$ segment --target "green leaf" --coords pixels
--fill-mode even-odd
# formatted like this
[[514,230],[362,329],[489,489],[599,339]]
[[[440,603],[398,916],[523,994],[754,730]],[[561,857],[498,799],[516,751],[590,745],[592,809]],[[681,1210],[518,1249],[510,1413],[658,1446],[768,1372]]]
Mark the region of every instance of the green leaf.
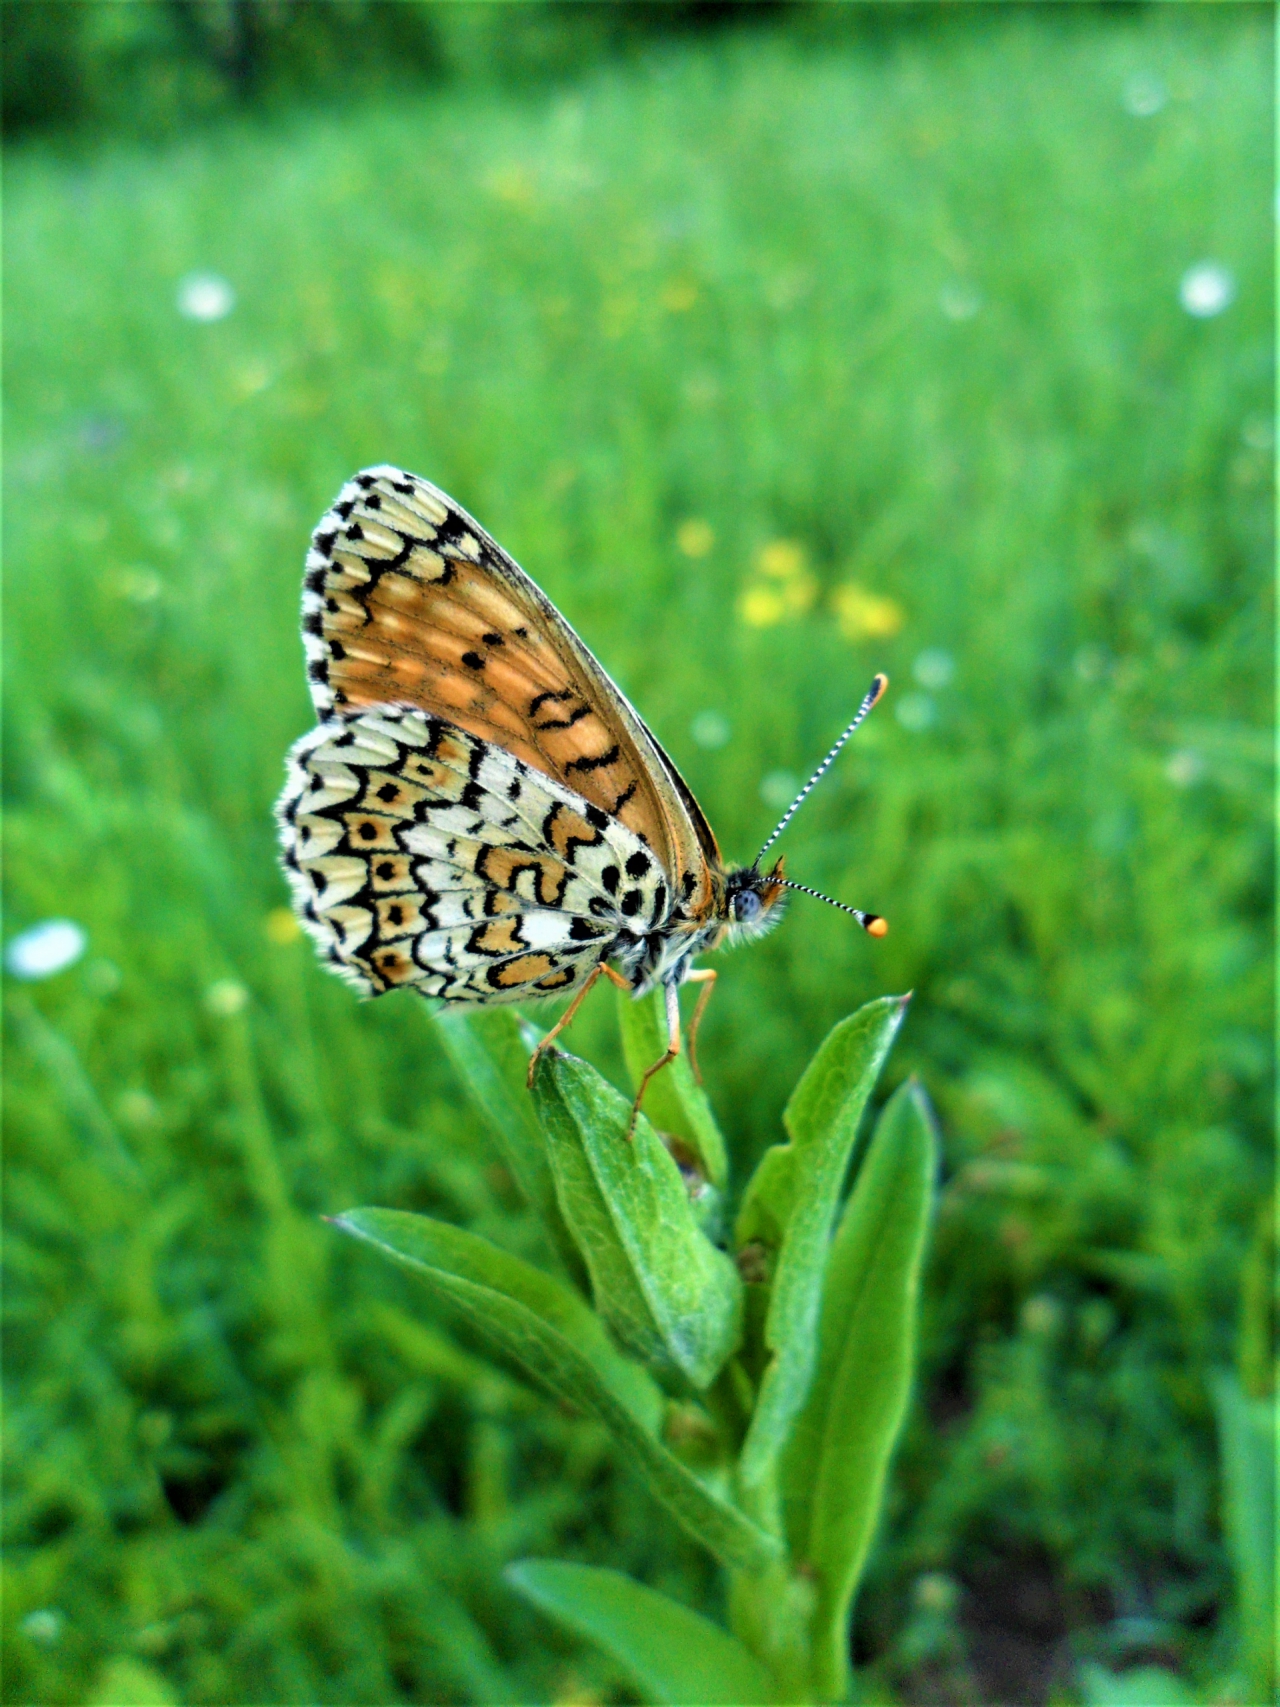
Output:
[[776,1700],[768,1674],[742,1644],[713,1622],[615,1571],[553,1561],[525,1560],[506,1567],[505,1579],[529,1601],[572,1631],[598,1644],[628,1671],[645,1701],[657,1704],[702,1704],[706,1707],[747,1707]]
[[813,1381],[782,1458],[781,1474],[788,1534],[794,1558],[811,1569],[818,1594],[810,1627],[817,1696],[842,1699],[849,1687],[847,1618],[877,1519],[889,1460],[906,1409],[912,1377],[919,1279],[937,1164],[937,1145],[931,1112],[922,1089],[911,1080],[893,1095],[881,1116],[831,1248],[826,1275]]
[[514,1361],[543,1388],[601,1421],[626,1449],[628,1460],[682,1525],[727,1566],[749,1571],[761,1568],[778,1551],[777,1544],[739,1511],[704,1486],[656,1437],[663,1399],[649,1376],[615,1352],[594,1312],[565,1284],[467,1231],[407,1212],[359,1208],[336,1218],[334,1224],[412,1270],[495,1350]]
[[1272,1400],[1247,1398],[1236,1375],[1223,1373],[1214,1381],[1223,1485],[1223,1527],[1234,1571],[1240,1666],[1251,1700],[1272,1701],[1275,1682],[1275,1536],[1276,1422]]
[[736,1347],[741,1335],[742,1285],[734,1263],[710,1242],[699,1227],[679,1168],[642,1114],[630,1142],[624,1137],[632,1106],[588,1064],[559,1051],[542,1056],[533,1089],[565,1219],[574,1232],[590,1272],[596,1306],[622,1345],[656,1369],[680,1371],[696,1388],[707,1387]]
[[832,1225],[859,1121],[903,1017],[908,998],[887,997],[873,1001],[835,1027],[804,1074],[784,1113],[790,1143],[766,1155],[747,1189],[738,1224],[738,1245],[757,1238],[769,1245],[769,1228],[781,1230],[765,1327],[765,1347],[769,1357],[739,1464],[739,1482],[745,1508],[771,1528],[780,1527],[775,1476],[778,1456],[807,1395],[814,1364],[825,1269]]
[[540,1216],[554,1248],[571,1279],[585,1292],[586,1276],[581,1257],[561,1214],[554,1182],[526,1078],[529,1058],[542,1034],[508,1007],[472,1012],[456,1008],[433,1017],[447,1053],[524,1198]]
[[1079,1678],[1086,1707],[1193,1707],[1197,1697],[1183,1679],[1162,1667],[1142,1666],[1117,1674],[1097,1664],[1086,1663],[1080,1667]]
[[[645,1095],[645,1110],[655,1128],[684,1142],[700,1162],[702,1174],[719,1193],[727,1185],[728,1167],[726,1147],[707,1096],[695,1080],[686,1050],[651,1080]],[[625,1060],[634,1091],[639,1088],[644,1072],[666,1053],[668,1038],[664,993],[660,988],[636,1001],[625,991],[617,991],[617,1003]]]

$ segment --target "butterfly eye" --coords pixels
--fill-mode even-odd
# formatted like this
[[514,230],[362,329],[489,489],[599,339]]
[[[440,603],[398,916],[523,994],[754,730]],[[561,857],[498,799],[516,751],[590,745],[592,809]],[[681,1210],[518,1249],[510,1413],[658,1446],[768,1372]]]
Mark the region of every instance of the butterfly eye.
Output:
[[736,921],[749,922],[758,917],[762,905],[759,895],[751,890],[743,890],[733,898],[733,910]]

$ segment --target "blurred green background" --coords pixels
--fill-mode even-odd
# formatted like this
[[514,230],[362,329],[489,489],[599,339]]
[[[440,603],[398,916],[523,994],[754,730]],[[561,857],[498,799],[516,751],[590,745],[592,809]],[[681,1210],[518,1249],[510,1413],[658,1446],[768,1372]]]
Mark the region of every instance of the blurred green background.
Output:
[[[683,768],[730,855],[750,857],[880,666],[892,691],[785,838],[790,874],[892,920],[882,944],[803,897],[768,942],[723,961],[701,1055],[742,1183],[802,1065],[834,1021],[876,993],[916,991],[885,1089],[918,1071],[938,1105],[946,1145],[917,1395],[855,1625],[864,1698],[964,1704],[1139,1699],[1154,1666],[1172,1699],[1254,1702],[1262,1673],[1224,1496],[1214,1393],[1270,1394],[1272,13],[1268,8],[206,4],[5,5],[8,937],[55,917],[87,931],[85,955],[48,980],[7,976],[8,1460],[6,1700],[47,1703],[627,1702],[625,1682],[515,1601],[499,1570],[527,1551],[617,1565],[714,1614],[718,1583],[590,1427],[483,1364],[401,1277],[337,1238],[318,1218],[364,1202],[431,1211],[535,1256],[538,1234],[462,1099],[419,1001],[354,1002],[291,930],[269,822],[286,746],[311,723],[296,624],[307,532],[352,471],[392,460],[446,487],[527,567],[622,684]],[[574,1048],[620,1073],[607,994],[577,1022]]]

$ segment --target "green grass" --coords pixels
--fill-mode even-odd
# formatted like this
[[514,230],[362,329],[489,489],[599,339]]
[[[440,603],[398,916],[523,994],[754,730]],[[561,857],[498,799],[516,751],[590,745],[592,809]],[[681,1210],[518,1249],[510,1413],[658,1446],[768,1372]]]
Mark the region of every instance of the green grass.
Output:
[[[197,132],[163,150],[17,151],[6,177],[8,929],[69,915],[90,931],[87,959],[45,985],[8,988],[9,1700],[520,1701],[617,1690],[602,1661],[568,1651],[499,1584],[501,1563],[529,1550],[609,1563],[710,1608],[716,1584],[589,1429],[476,1363],[405,1285],[317,1222],[359,1202],[435,1211],[529,1254],[536,1234],[468,1115],[419,1004],[400,996],[363,1007],[269,925],[284,900],[268,819],[286,745],[310,723],[295,616],[305,536],[346,475],[370,461],[398,461],[452,491],[525,564],[622,684],[685,771],[729,855],[750,857],[777,817],[778,772],[802,777],[882,666],[894,688],[785,839],[789,874],[891,919],[884,943],[803,897],[768,942],[725,960],[700,1051],[740,1179],[777,1130],[782,1099],[829,1025],[875,993],[916,990],[887,1088],[915,1069],[939,1104],[947,1153],[917,1402],[858,1619],[858,1659],[904,1699],[1036,1699],[1080,1660],[1172,1662],[1197,1679],[1230,1662],[1232,1595],[1220,1531],[1210,1377],[1235,1357],[1241,1273],[1269,1180],[1271,201],[1267,14],[1239,9],[979,11],[844,37],[835,23],[672,44],[517,96],[474,85]],[[238,305],[216,325],[177,314],[177,281],[198,268],[226,275]],[[1239,290],[1219,317],[1188,316],[1178,283],[1201,260],[1229,266]],[[605,996],[583,1011],[574,1046],[620,1072]],[[851,583],[902,621],[879,639],[841,631]],[[790,583],[797,611],[765,627],[744,620],[743,594]],[[1127,79],[1158,74],[1170,100],[1145,118],[1124,109]],[[941,650],[955,675],[930,689],[912,671]],[[709,711],[728,723],[727,745],[698,745]]]

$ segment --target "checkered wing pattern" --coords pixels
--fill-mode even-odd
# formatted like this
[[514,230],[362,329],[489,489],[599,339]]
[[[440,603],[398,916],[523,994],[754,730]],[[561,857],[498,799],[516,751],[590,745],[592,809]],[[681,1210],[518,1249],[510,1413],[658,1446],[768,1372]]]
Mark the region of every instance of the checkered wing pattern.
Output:
[[287,785],[277,807],[284,859],[299,918],[335,969],[366,996],[405,986],[450,1001],[489,1004],[571,993],[616,947],[667,925],[674,907],[669,879],[645,839],[620,819],[512,752],[413,706],[381,705],[332,715],[296,743],[289,756]]

